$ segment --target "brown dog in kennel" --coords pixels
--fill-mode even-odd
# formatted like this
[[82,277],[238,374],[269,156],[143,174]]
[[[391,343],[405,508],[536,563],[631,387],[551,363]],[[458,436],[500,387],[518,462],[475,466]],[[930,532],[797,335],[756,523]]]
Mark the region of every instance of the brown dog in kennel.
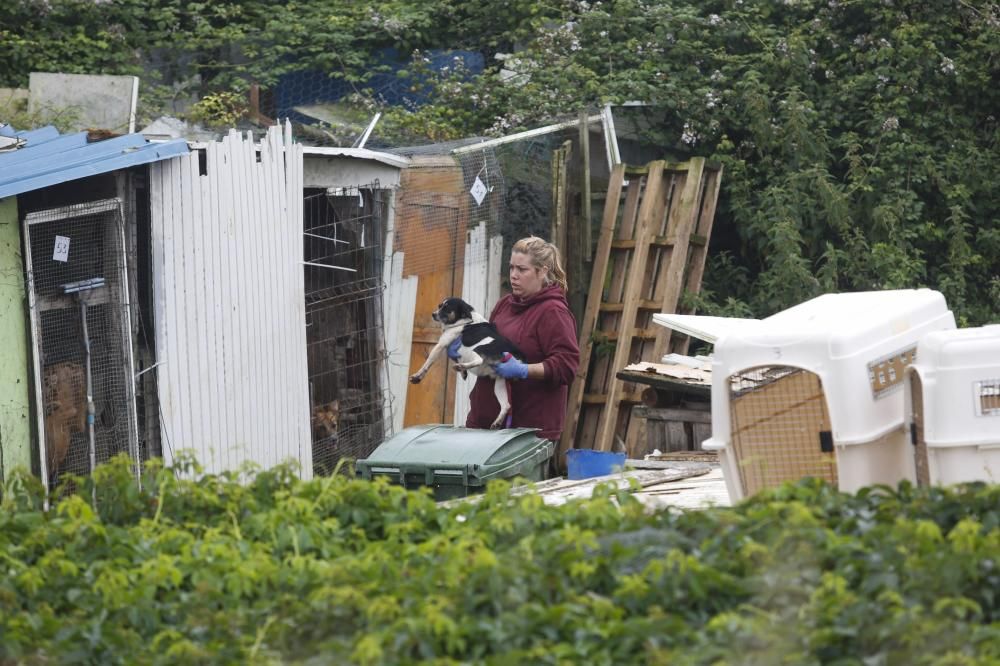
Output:
[[54,476],[59,470],[67,454],[73,435],[86,431],[86,395],[84,369],[80,363],[66,361],[46,366],[43,371],[44,422],[47,460],[50,477]]

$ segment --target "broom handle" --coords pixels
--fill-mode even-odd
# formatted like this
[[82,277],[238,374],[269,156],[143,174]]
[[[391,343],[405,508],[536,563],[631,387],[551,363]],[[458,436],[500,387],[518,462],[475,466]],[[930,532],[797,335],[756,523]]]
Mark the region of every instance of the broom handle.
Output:
[[91,349],[89,337],[87,317],[87,303],[81,299],[81,313],[85,358],[87,412],[87,417],[89,445],[90,470],[92,475],[96,466],[95,433],[95,410],[93,398],[91,363]]

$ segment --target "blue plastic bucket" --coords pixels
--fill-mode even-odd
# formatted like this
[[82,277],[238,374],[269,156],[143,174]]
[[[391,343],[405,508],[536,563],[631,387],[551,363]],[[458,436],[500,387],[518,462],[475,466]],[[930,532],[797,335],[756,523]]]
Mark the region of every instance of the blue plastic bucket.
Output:
[[626,457],[625,453],[618,453],[597,451],[586,449],[569,449],[567,454],[568,479],[576,480],[608,475],[624,468]]

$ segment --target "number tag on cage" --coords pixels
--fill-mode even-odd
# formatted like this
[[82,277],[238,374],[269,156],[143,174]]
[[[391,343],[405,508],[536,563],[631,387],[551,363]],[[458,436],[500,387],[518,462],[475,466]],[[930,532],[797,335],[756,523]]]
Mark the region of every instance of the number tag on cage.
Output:
[[54,243],[53,260],[61,262],[67,262],[70,244],[70,238],[68,237],[56,235]]
[[478,205],[481,205],[487,193],[487,188],[481,179],[477,176],[470,190],[470,193]]

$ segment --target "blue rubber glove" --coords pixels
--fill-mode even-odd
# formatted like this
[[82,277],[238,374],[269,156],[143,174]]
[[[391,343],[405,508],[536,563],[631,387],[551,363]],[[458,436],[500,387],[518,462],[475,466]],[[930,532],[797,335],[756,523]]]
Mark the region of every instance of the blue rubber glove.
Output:
[[462,344],[461,337],[457,337],[449,346],[447,352],[449,359],[455,361],[459,361],[460,357],[459,350]]
[[492,366],[498,375],[506,380],[515,379],[526,379],[528,376],[528,365],[508,354],[506,359],[501,363]]

